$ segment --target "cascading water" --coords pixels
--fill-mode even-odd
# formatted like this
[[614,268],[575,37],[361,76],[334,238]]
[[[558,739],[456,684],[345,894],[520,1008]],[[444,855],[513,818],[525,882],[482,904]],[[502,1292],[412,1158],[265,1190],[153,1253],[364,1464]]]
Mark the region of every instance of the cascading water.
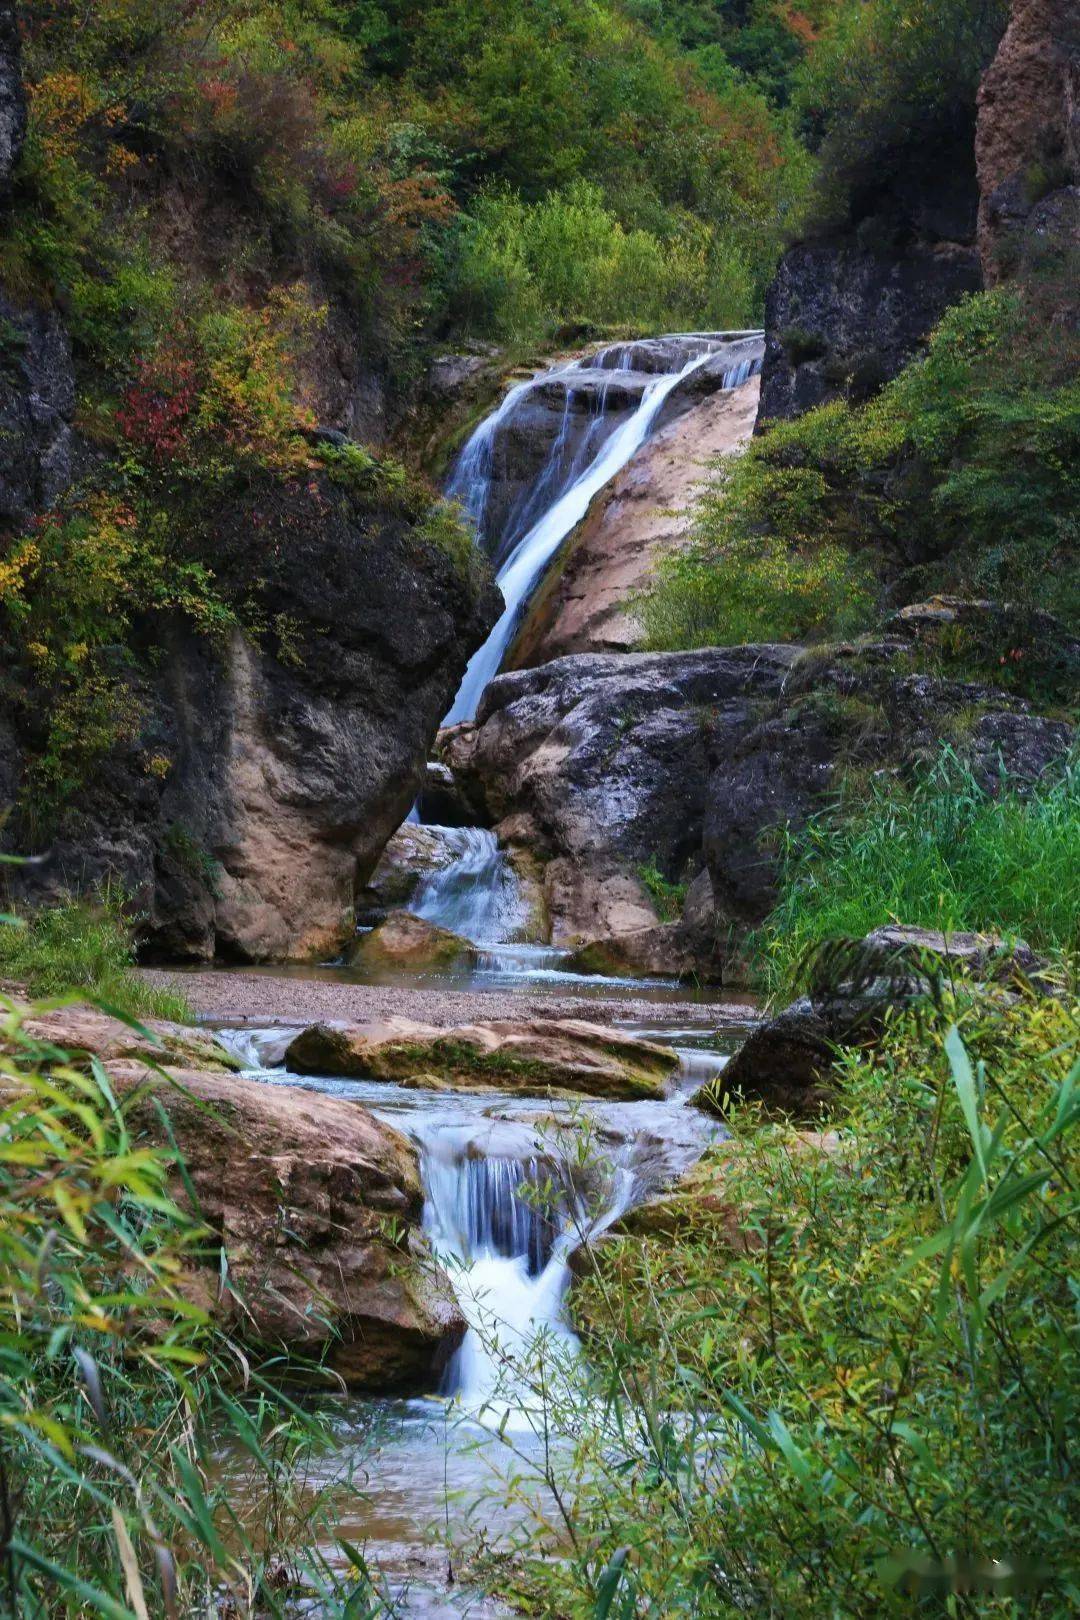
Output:
[[508,942],[521,932],[527,916],[514,871],[491,830],[472,827],[437,829],[451,857],[445,866],[426,875],[409,904],[410,912],[482,946]]
[[[511,389],[498,409],[480,425],[461,453],[447,486],[447,495],[459,501],[475,528],[479,542],[497,564],[496,579],[506,606],[487,640],[470,661],[445,725],[473,718],[483,690],[500,669],[528,601],[557,550],[586,513],[595,495],[626,465],[650,435],[668,399],[691,375],[719,357],[725,362],[719,388],[730,389],[747,380],[760,366],[759,333],[701,334],[610,347],[594,357],[546,372]],[[535,390],[551,391],[557,384],[565,391],[561,426],[538,477],[513,504],[495,534],[489,513],[498,441]],[[571,444],[570,422],[580,395],[588,389],[593,401],[586,430]],[[621,412],[608,411],[612,388],[618,383],[625,389],[632,376],[640,379],[636,406],[629,403],[633,395],[620,395]]]

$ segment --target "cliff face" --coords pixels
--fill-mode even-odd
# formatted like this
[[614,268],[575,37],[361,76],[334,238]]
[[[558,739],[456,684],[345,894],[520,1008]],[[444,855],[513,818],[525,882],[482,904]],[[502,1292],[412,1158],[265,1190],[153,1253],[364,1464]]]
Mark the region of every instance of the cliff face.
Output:
[[[332,950],[347,931],[353,897],[419,789],[428,748],[471,654],[497,614],[497,596],[466,578],[447,550],[417,532],[423,502],[401,503],[384,484],[348,490],[311,464],[304,476],[246,471],[207,491],[199,536],[187,533],[184,508],[160,512],[247,632],[196,634],[168,588],[130,585],[124,641],[107,652],[114,697],[110,736],[57,809],[44,810],[36,768],[51,745],[49,684],[13,636],[5,601],[4,642],[7,664],[0,682],[0,806],[5,850],[35,859],[4,871],[14,898],[31,903],[117,881],[142,914],[145,943],[156,955],[256,959],[307,956]],[[83,445],[73,427],[77,385],[71,342],[56,308],[11,300],[0,291],[0,546],[29,546],[44,573],[81,564],[48,562],[36,537],[52,504],[110,486],[109,452]],[[327,315],[297,383],[310,414],[379,436],[379,380],[367,377],[348,312],[328,301]],[[0,5],[0,188],[10,175],[26,125],[12,8]],[[170,216],[175,237],[186,229],[179,198]]]
[[1080,10],[1073,0],[1013,0],[1008,28],[979,91],[976,154],[980,194],[978,244],[987,281],[994,283],[1026,264],[1037,264],[1054,245],[1080,248]]
[[903,368],[947,308],[983,284],[975,237],[978,196],[970,152],[937,153],[935,164],[884,199],[843,233],[794,245],[783,257],[766,300],[766,343],[759,422],[793,417],[835,398],[866,399]]

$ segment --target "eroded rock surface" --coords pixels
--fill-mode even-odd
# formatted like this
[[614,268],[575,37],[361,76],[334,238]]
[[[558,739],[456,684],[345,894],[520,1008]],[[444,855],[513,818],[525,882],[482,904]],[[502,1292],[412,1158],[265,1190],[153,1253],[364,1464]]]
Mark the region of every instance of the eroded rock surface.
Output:
[[624,1101],[661,1096],[678,1063],[671,1049],[621,1036],[606,1027],[575,1020],[496,1021],[441,1029],[392,1017],[384,1023],[364,1025],[318,1024],[299,1034],[285,1052],[285,1065],[297,1073],[390,1080],[416,1089],[511,1090],[528,1096],[567,1092]]
[[641,629],[633,615],[632,596],[644,587],[655,559],[684,545],[693,495],[718,457],[736,453],[752,435],[757,412],[759,379],[755,377],[735,389],[711,395],[685,409],[652,436],[618,475],[596,497],[584,521],[566,543],[537,596],[509,658],[507,668],[525,668],[576,652],[630,651],[640,641]]
[[426,920],[405,911],[395,911],[359,939],[351,954],[351,961],[372,968],[397,965],[415,968],[430,968],[449,966],[475,957],[475,947],[467,940]]
[[1055,247],[1080,251],[1080,110],[1080,11],[1073,0],[1013,0],[1008,28],[979,90],[976,153],[980,193],[978,241],[987,280],[993,282],[1014,272],[1026,257],[1043,263]]
[[14,5],[0,2],[0,195],[7,186],[24,141],[26,128],[26,107],[21,79],[19,39]]

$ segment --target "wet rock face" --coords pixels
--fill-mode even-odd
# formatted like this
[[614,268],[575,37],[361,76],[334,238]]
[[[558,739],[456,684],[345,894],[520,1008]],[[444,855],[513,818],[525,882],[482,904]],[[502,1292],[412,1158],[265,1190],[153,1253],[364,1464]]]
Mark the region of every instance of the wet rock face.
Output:
[[6,188],[22,147],[26,129],[26,106],[21,79],[19,41],[14,5],[0,2],[0,196]]
[[445,755],[465,793],[510,843],[533,848],[547,861],[544,880],[554,943],[572,944],[654,928],[659,920],[638,869],[653,862],[670,881],[680,881],[701,857],[701,830],[708,789],[707,735],[712,714],[734,710],[746,724],[750,700],[778,693],[798,649],[764,646],[674,654],[578,655],[499,677],[486,691],[475,725],[456,728],[445,736]]
[[979,90],[976,153],[980,193],[978,244],[987,280],[993,283],[1014,272],[1026,260],[1038,267],[1060,249],[1080,250],[1080,207],[1075,189],[1080,182],[1080,14],[1073,0],[1013,0],[1008,28]]
[[[962,241],[914,241],[899,249],[864,248],[856,239],[798,244],[784,255],[765,302],[767,334],[759,422],[797,416],[836,397],[864,401],[901,370],[950,305],[982,286],[978,254],[969,235]],[[974,197],[968,229],[974,224]]]
[[[224,588],[257,579],[267,623],[284,614],[292,630],[289,646],[253,645],[237,634],[224,649],[194,639],[178,626],[155,628],[158,670],[133,679],[132,696],[144,715],[138,736],[115,747],[66,814],[41,863],[15,879],[32,901],[116,877],[144,913],[147,950],[159,957],[270,959],[319,955],[337,948],[350,931],[354,895],[417,794],[431,740],[468,659],[497,613],[493,591],[476,600],[443,552],[418,543],[407,526],[328,495],[318,504],[306,492],[274,488],[256,492],[219,515],[215,571]],[[166,770],[149,772],[147,760],[166,761]]]

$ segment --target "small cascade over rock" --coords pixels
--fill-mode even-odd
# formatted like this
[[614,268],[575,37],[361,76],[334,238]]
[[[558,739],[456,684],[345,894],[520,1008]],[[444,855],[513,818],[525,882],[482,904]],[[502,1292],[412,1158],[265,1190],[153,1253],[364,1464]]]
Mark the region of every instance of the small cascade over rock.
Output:
[[510,942],[521,933],[526,921],[526,910],[514,870],[492,831],[476,827],[446,828],[435,829],[449,856],[446,865],[425,875],[409,904],[410,912],[481,947]]
[[501,667],[528,601],[561,544],[585,515],[594,496],[628,463],[684,389],[689,403],[700,391],[731,389],[747,379],[761,365],[761,333],[693,333],[608,346],[595,354],[551,369],[513,387],[496,410],[475,431],[458,458],[447,485],[447,495],[459,501],[475,528],[478,543],[493,559],[506,608],[483,646],[473,657],[445,723],[473,719],[482,692]]

